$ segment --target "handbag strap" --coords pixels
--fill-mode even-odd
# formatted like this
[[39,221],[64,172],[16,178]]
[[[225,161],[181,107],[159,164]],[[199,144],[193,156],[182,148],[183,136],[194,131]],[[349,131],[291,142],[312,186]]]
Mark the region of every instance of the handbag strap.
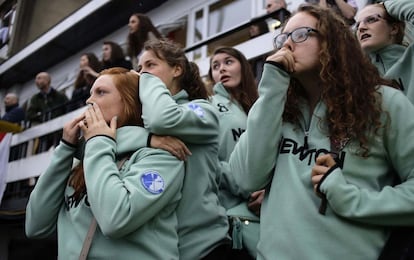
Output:
[[[92,219],[86,236],[83,244],[82,249],[80,253],[79,260],[86,260],[92,243],[93,237],[95,233],[97,225],[96,217],[92,216]],[[119,170],[121,169],[124,164],[130,157],[130,155],[129,155],[118,161],[117,165]]]
[[83,245],[79,258],[79,260],[86,260],[93,238],[94,234],[96,230],[97,224],[96,219],[93,215],[91,222],[88,232],[84,241]]

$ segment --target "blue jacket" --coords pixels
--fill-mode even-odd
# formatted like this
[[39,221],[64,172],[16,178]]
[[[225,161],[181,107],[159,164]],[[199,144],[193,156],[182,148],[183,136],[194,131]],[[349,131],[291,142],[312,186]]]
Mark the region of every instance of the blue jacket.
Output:
[[25,117],[25,113],[23,109],[16,104],[16,105],[6,107],[6,112],[1,119],[2,120],[8,121],[13,123],[17,123],[19,124],[23,121]]

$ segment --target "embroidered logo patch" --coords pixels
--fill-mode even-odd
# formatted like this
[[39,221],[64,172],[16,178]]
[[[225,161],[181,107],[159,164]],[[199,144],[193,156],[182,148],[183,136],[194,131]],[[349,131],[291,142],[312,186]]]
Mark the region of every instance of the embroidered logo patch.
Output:
[[201,118],[203,118],[205,113],[203,109],[204,108],[202,108],[197,104],[193,103],[189,103],[188,106],[190,109],[194,111],[197,115],[198,116]]
[[163,192],[164,190],[164,181],[163,179],[158,172],[154,171],[149,171],[142,174],[141,178],[141,182],[144,188],[148,191],[153,194],[159,194]]

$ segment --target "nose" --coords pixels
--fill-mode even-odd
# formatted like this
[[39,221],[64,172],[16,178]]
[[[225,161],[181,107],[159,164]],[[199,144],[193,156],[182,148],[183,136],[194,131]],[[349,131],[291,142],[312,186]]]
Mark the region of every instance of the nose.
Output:
[[225,71],[226,69],[226,67],[224,63],[220,63],[219,66],[219,72],[221,73]]
[[294,44],[292,40],[291,41],[291,37],[288,37],[286,41],[284,42],[283,47],[284,47],[291,51],[293,50],[293,44]]
[[85,104],[86,102],[86,105],[92,103],[92,96],[91,96],[86,100]]

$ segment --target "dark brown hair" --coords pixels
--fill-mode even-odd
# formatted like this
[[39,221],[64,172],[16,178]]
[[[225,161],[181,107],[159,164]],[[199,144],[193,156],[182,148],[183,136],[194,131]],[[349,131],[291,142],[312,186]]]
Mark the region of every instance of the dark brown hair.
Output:
[[208,94],[204,83],[201,78],[198,66],[194,63],[189,61],[185,55],[184,51],[178,44],[168,40],[163,40],[158,39],[154,40],[150,40],[146,42],[144,48],[147,52],[149,50],[153,51],[157,58],[165,61],[170,67],[177,66],[181,67],[182,73],[179,77],[179,86],[187,92],[189,96],[189,100],[200,99],[208,99]]
[[[81,87],[87,86],[91,87],[94,82],[96,78],[92,75],[88,74],[86,76],[82,70],[80,70],[74,84],[74,89],[83,88]],[[100,72],[102,68],[102,64],[94,53],[85,53],[80,56],[86,56],[88,60],[88,66],[96,72]]]
[[139,23],[137,31],[132,33],[128,34],[127,42],[128,44],[127,53],[129,57],[135,57],[142,51],[144,44],[149,38],[149,32],[153,33],[156,38],[160,38],[162,37],[159,31],[155,27],[152,22],[150,18],[144,14],[140,13],[135,13],[131,15],[138,18]]
[[122,60],[125,59],[125,56],[123,51],[120,45],[114,42],[110,41],[104,41],[102,44],[111,46],[111,53],[109,61],[106,61],[102,60],[102,62],[104,66],[104,68],[106,64],[110,64],[118,60]]
[[236,100],[242,107],[246,115],[258,97],[257,85],[250,65],[245,56],[238,50],[234,48],[222,46],[215,49],[211,56],[210,63],[210,67],[208,73],[209,80],[214,81],[212,74],[212,61],[214,56],[218,54],[223,53],[227,54],[233,57],[239,61],[241,66],[241,72],[240,70],[241,78],[240,85],[236,88],[226,88],[230,94],[232,99]]

